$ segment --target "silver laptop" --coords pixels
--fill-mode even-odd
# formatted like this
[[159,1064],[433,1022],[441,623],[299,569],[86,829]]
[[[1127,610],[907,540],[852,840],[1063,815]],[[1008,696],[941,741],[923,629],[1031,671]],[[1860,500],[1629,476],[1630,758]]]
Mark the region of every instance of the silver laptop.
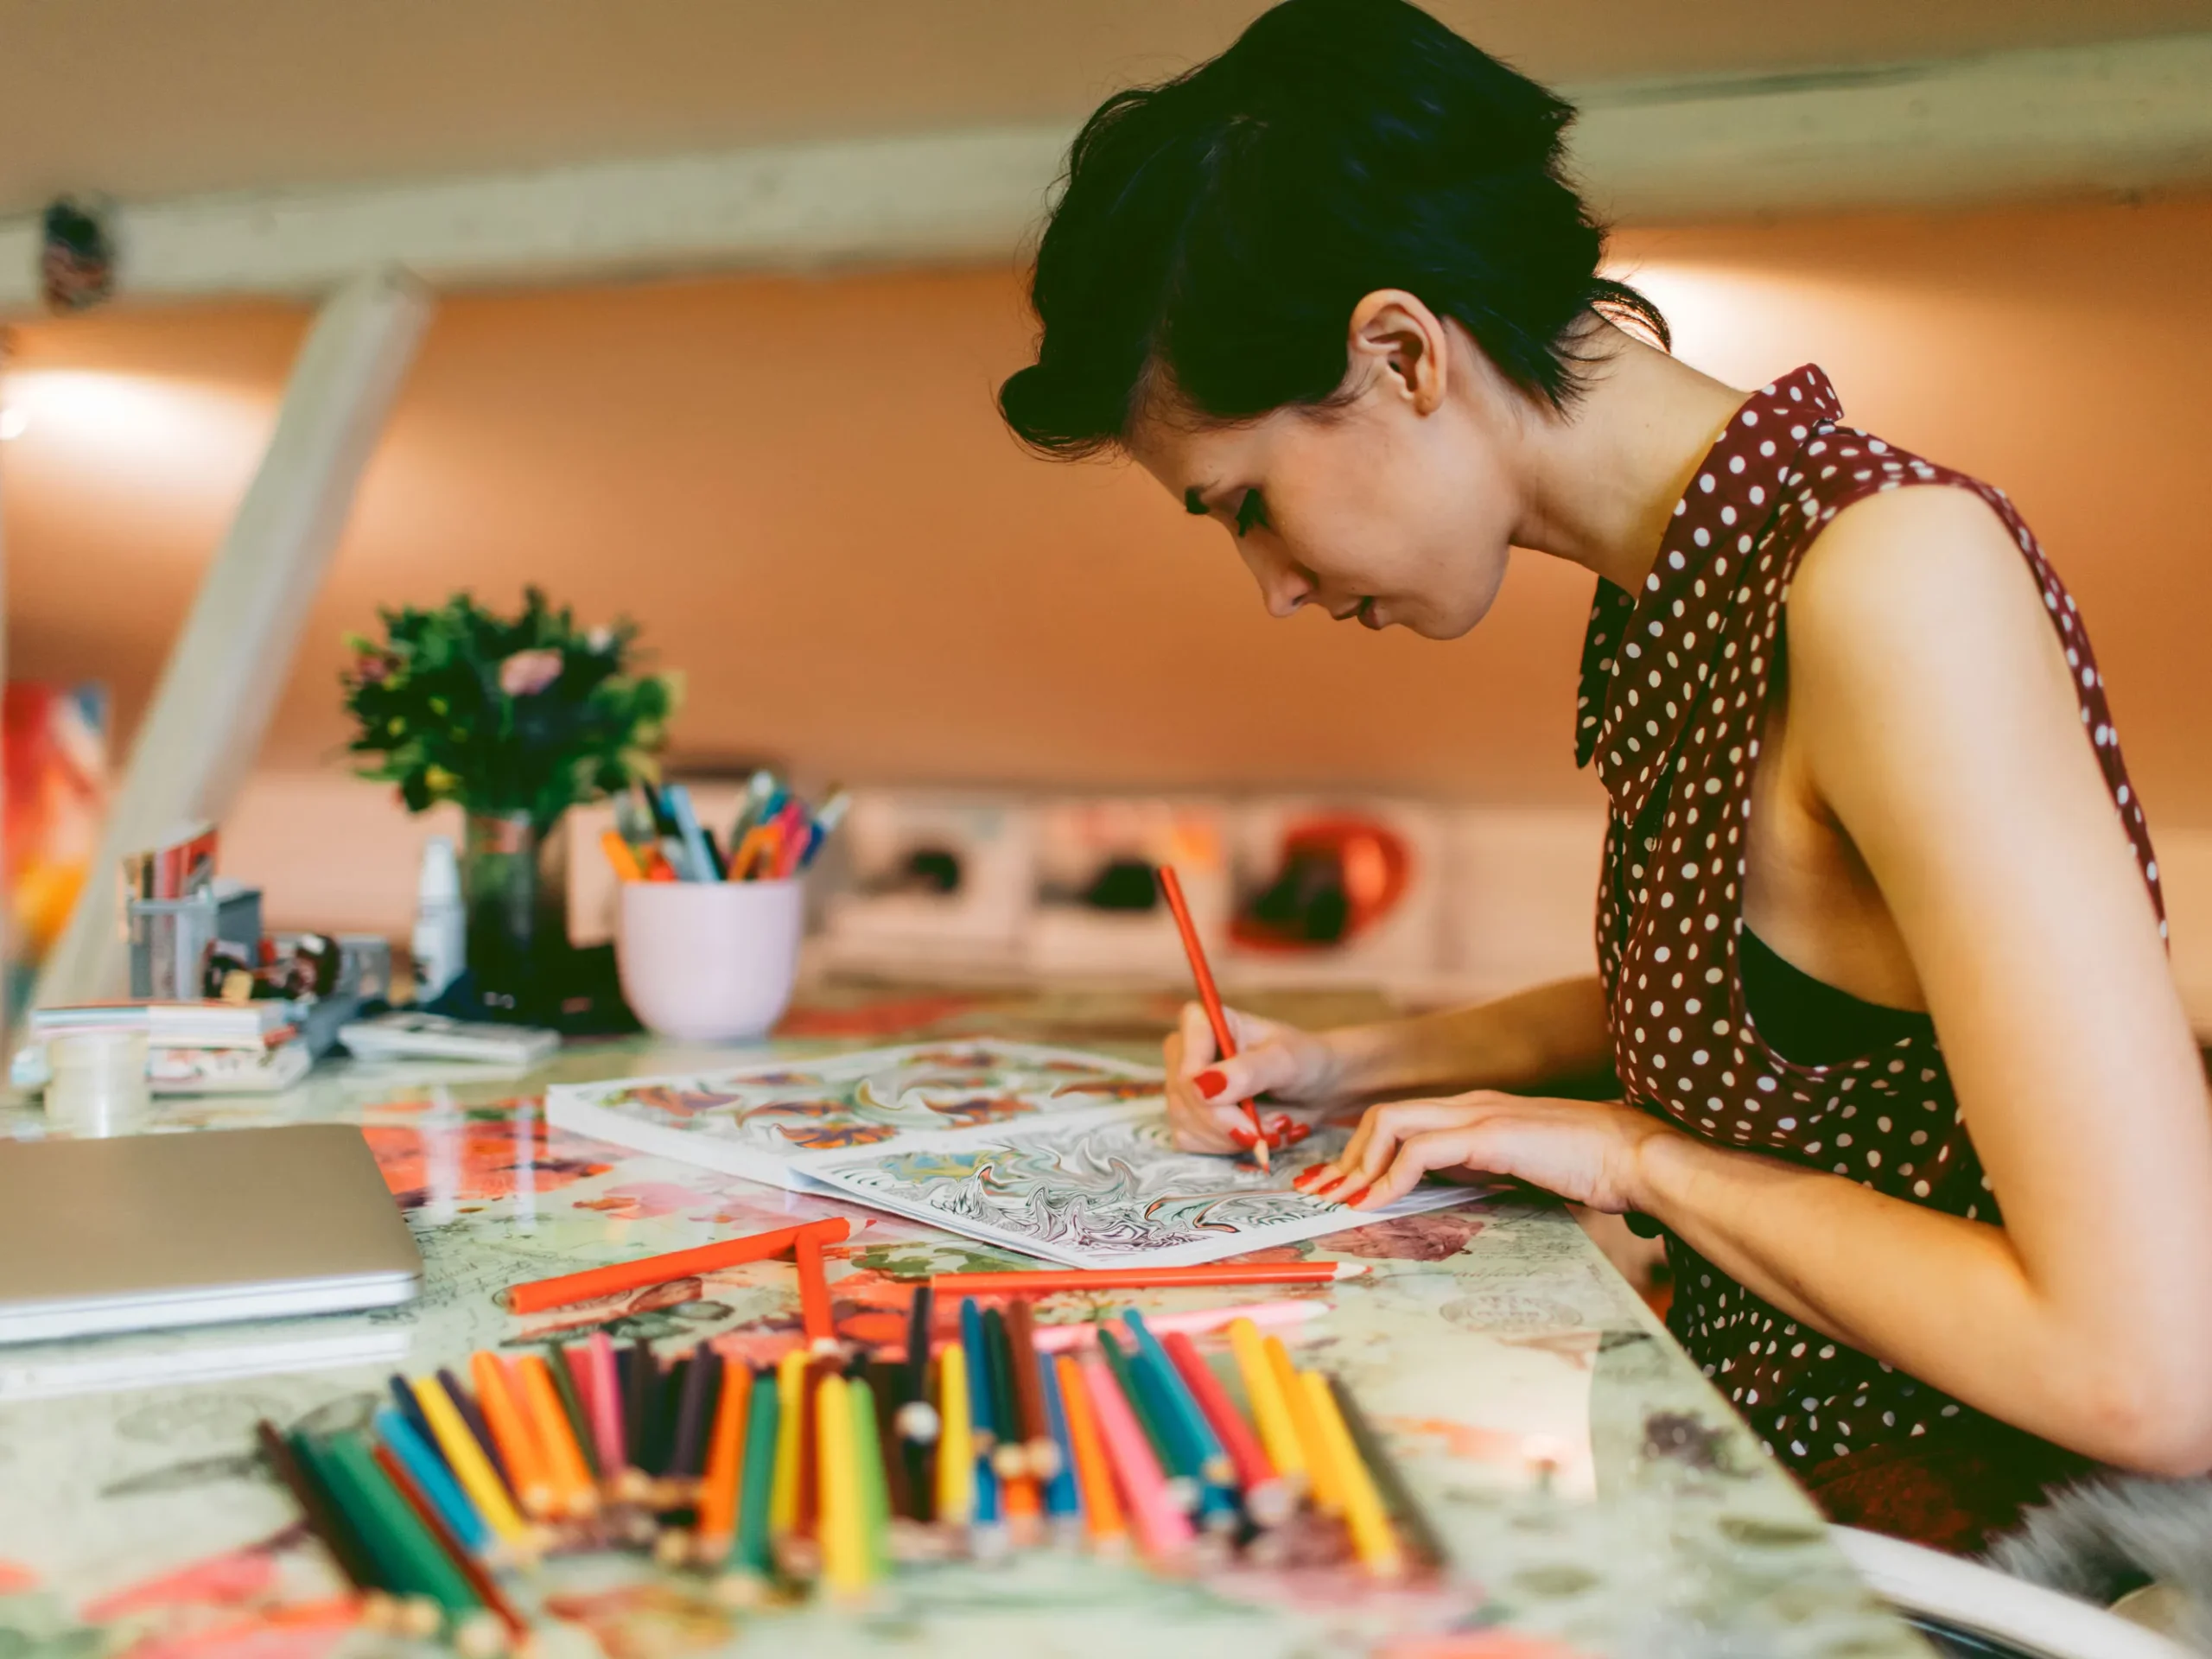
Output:
[[241,1319],[361,1310],[409,1302],[420,1293],[422,1262],[411,1235],[358,1127],[336,1123],[251,1129],[149,1134],[103,1139],[0,1141],[0,1344]]

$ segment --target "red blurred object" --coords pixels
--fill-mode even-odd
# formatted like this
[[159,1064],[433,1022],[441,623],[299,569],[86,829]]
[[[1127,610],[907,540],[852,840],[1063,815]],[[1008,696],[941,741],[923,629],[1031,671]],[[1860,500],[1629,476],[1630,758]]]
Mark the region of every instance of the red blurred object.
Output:
[[1232,918],[1231,937],[1240,945],[1265,950],[1306,951],[1331,949],[1351,941],[1388,915],[1405,896],[1412,874],[1412,853],[1403,839],[1383,823],[1348,813],[1303,820],[1285,830],[1275,876]]

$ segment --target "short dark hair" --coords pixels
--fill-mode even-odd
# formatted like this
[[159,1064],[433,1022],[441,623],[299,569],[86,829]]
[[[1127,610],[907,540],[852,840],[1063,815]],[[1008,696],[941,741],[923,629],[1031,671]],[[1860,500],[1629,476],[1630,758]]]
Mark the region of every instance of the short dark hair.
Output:
[[1506,378],[1529,395],[1564,409],[1580,386],[1574,338],[1594,311],[1669,338],[1660,312],[1635,289],[1597,274],[1605,234],[1562,172],[1561,145],[1573,108],[1402,0],[1286,0],[1255,20],[1226,52],[1174,79],[1115,94],[1082,127],[1037,255],[1030,296],[1039,326],[1036,362],[1010,376],[999,391],[1002,416],[1022,441],[1048,455],[1081,456],[1116,445],[1161,382],[1200,417],[1230,423],[1287,406],[1325,404],[1345,379],[1350,314],[1365,293],[1398,287],[1464,327]]

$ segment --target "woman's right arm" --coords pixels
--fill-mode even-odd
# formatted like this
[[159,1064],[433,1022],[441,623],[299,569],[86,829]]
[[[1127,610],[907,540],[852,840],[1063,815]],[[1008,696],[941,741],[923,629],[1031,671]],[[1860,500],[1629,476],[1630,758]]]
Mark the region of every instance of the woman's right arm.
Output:
[[[1482,1005],[1314,1033],[1232,1010],[1229,1013],[1240,1052],[1233,1059],[1220,1060],[1210,1026],[1198,1004],[1185,1005],[1178,1032],[1167,1039],[1165,1057],[1170,1116],[1179,1144],[1191,1150],[1233,1152],[1251,1135],[1242,1103],[1262,1093],[1284,1105],[1323,1107],[1369,1097],[1453,1093],[1478,1088],[1563,1094],[1598,1090],[1611,1074],[1611,1050],[1600,982],[1592,976],[1548,984]],[[1274,1115],[1262,1111],[1262,1122],[1273,1132]]]

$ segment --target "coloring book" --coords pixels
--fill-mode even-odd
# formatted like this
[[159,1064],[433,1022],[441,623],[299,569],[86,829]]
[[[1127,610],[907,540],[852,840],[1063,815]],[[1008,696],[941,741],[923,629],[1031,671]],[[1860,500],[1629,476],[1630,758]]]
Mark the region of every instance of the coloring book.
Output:
[[807,1062],[776,1061],[704,1074],[553,1086],[548,1092],[548,1120],[564,1129],[750,1178],[818,1192],[824,1185],[857,1201],[1071,1267],[1196,1264],[1478,1198],[1477,1188],[1426,1185],[1383,1212],[1353,1212],[1297,1193],[1290,1178],[1341,1147],[1349,1131],[1328,1127],[1276,1158],[1270,1175],[1243,1160],[1178,1152],[1169,1141],[1159,1071],[1099,1055],[982,1039],[850,1053]]

